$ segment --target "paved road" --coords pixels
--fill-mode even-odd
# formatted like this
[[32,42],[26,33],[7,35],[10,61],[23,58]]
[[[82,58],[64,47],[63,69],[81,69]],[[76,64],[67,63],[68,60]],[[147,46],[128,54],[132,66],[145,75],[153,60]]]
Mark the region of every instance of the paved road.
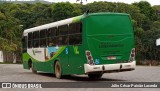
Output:
[[[9,82],[7,81],[14,82],[67,82],[84,81],[94,81],[96,80],[93,80],[88,79],[87,75],[73,75],[69,77],[65,77],[62,79],[56,79],[54,75],[52,74],[45,73],[39,72],[38,74],[34,74],[29,70],[23,69],[23,66],[20,64],[0,64],[0,82]],[[137,65],[136,70],[128,72],[112,73],[107,73],[103,75],[102,79],[101,79],[95,81],[125,81],[138,82],[160,82],[160,67],[155,67],[157,66],[152,67],[144,66],[138,66]]]
[[[160,66],[156,67],[156,66],[151,67],[145,66],[138,66],[137,65],[136,70],[128,72],[114,73],[107,73],[103,75],[102,79],[96,80],[92,80],[88,79],[87,75],[74,75],[67,77],[62,78],[64,79],[56,79],[54,75],[52,74],[44,73],[40,73],[34,74],[29,70],[23,69],[23,66],[20,64],[0,64],[0,82],[78,82],[76,81],[81,82],[95,81],[102,82],[107,82],[111,81],[115,82],[119,81],[117,82],[160,82]],[[141,91],[141,90],[145,90],[146,91],[148,89],[138,89]],[[92,90],[91,88],[87,90]],[[72,90],[70,89],[71,90],[66,90],[68,91]],[[93,89],[93,90],[95,90],[96,91],[96,89]],[[158,89],[156,90],[158,91]],[[39,91],[38,89],[37,91]]]

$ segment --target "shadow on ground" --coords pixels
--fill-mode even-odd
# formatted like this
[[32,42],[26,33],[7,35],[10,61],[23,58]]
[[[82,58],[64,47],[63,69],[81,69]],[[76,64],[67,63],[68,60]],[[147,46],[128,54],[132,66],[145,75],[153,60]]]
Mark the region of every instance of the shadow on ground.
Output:
[[[117,79],[103,78],[103,75],[101,79],[92,79],[88,78],[87,74],[86,76],[72,75],[65,75],[67,76],[63,76],[62,79],[63,81],[63,79],[67,80],[78,81],[124,81],[126,80]],[[48,73],[37,73],[37,75],[40,75],[48,77],[56,78],[54,74]]]

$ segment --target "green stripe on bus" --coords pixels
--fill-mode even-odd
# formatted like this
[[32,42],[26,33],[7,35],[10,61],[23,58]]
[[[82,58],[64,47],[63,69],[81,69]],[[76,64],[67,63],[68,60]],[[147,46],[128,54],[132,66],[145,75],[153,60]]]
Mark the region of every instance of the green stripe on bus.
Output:
[[73,23],[81,21],[81,19],[85,17],[84,15],[80,15],[82,16],[78,16],[72,19],[74,20],[72,21]]
[[[65,45],[64,47],[60,47],[56,53],[50,60],[53,60],[54,59],[61,54],[66,47]],[[48,60],[47,59],[47,61],[48,61]]]

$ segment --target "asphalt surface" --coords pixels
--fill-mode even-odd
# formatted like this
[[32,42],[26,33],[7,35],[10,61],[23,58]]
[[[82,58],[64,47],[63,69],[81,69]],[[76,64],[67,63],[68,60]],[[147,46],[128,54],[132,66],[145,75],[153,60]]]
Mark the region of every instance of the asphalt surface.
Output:
[[[66,76],[62,79],[58,79],[52,74],[47,73],[39,72],[36,74],[32,73],[31,70],[27,70],[22,68],[24,67],[20,64],[0,64],[0,82],[93,82],[111,82],[109,81],[116,82],[160,82],[160,66],[137,66],[135,70],[133,71],[124,72],[116,73],[105,73],[102,77],[102,78],[97,80],[89,79],[87,75],[76,75]],[[74,91],[76,90],[81,91],[85,90],[90,91],[105,90],[118,91],[125,90],[122,88],[118,89],[110,88],[80,88],[82,89],[72,88],[68,89],[64,88],[55,88],[54,90],[67,91]],[[135,90],[142,91],[146,91],[150,90],[155,91],[160,91],[160,89],[156,88],[148,88],[150,89],[144,88],[138,88]],[[23,89],[0,89],[0,91],[4,91],[13,90],[17,91]],[[126,91],[128,91],[128,90],[132,91],[135,89],[125,88]],[[41,91],[43,89],[31,89],[29,90],[34,90]],[[51,89],[46,89],[46,91],[50,91]],[[22,90],[27,90],[25,89],[24,89]],[[53,91],[53,88],[52,90]]]

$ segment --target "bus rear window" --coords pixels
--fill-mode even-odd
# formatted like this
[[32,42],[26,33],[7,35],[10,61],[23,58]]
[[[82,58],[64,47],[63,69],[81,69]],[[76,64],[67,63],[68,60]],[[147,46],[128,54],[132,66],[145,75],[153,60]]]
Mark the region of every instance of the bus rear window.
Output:
[[124,15],[102,15],[104,16],[100,15],[102,16],[98,15],[100,16],[94,16],[88,17],[88,20],[86,26],[87,26],[86,29],[88,35],[92,35],[105,34],[129,34],[134,32],[131,30],[133,30],[131,21],[129,17],[130,16]]

